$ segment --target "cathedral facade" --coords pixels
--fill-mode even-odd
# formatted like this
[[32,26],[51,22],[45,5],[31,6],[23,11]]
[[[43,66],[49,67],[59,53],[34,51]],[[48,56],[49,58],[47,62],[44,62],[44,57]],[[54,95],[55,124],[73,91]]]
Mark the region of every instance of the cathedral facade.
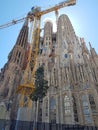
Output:
[[[45,78],[48,82],[49,88],[47,94],[44,98],[42,102],[38,102],[38,107],[36,111],[37,116],[36,121],[41,122],[51,123],[64,124],[77,124],[90,126],[90,125],[94,126],[98,126],[98,56],[94,48],[93,49],[89,42],[90,47],[90,51],[89,51],[83,38],[77,37],[75,33],[72,25],[67,15],[61,15],[58,20],[57,27],[57,32],[53,34],[53,25],[51,21],[47,21],[44,26],[44,37],[40,38],[39,49],[39,53],[37,59],[37,67],[44,65],[44,72]],[[16,88],[21,81],[23,73],[24,64],[26,59],[25,54],[27,50],[28,44],[28,33],[27,20],[20,32],[19,36],[15,45],[13,49],[9,55],[7,64],[5,66],[2,70],[0,76],[0,108],[1,110],[5,106],[7,106],[9,101],[11,101],[10,113],[9,119],[17,120],[18,111],[19,107],[18,103],[20,98],[15,93]],[[34,121],[34,111],[32,106],[32,111],[30,115],[32,115],[31,121]],[[6,119],[3,112],[1,119]],[[26,108],[24,107],[22,113]],[[24,113],[27,115],[29,113]],[[0,114],[2,111],[0,110]],[[22,121],[22,116],[21,119]]]
[[65,124],[72,124],[93,125],[97,125],[98,127],[98,102],[97,104],[98,98],[98,56],[95,51],[93,47],[92,49],[90,42],[90,52],[87,48],[85,42],[83,38],[78,38],[75,33],[71,23],[67,15],[61,15],[58,20],[57,28],[57,32],[53,34],[52,28],[53,30],[52,25],[53,26],[51,22],[47,22],[45,25],[44,30],[44,38],[43,43],[40,50],[41,53],[39,54],[38,61],[39,66],[44,63],[45,72],[45,76],[48,81],[49,85],[49,90],[46,97],[44,98],[42,106],[42,121],[45,122],[51,122]]

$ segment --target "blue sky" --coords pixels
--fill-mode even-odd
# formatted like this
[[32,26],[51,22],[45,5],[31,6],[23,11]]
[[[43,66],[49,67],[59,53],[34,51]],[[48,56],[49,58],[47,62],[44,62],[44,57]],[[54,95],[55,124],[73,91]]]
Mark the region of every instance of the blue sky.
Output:
[[[76,35],[80,37],[84,37],[85,40],[88,47],[88,42],[91,42],[92,45],[96,50],[98,54],[98,0],[77,0],[77,2],[75,6],[70,6],[59,10],[59,15],[63,14],[67,14],[69,17],[71,21],[75,31]],[[30,10],[33,6],[40,6],[42,10],[43,10],[50,7],[62,2],[62,0],[22,0],[2,0],[0,3],[0,25],[1,25],[13,20],[14,19],[18,19],[24,17]],[[18,36],[20,30],[23,24],[23,22],[20,24],[14,25],[10,27],[0,30],[0,68],[2,68],[7,61],[7,57],[9,53],[13,47],[15,43]],[[43,16],[41,21],[41,25],[43,28],[44,23],[44,19],[49,18],[53,19],[54,23],[55,21],[55,16],[54,12]]]

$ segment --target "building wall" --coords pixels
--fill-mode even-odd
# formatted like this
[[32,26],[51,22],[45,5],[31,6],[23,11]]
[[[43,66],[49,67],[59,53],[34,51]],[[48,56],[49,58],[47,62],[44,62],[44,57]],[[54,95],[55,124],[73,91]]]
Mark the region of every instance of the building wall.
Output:
[[[83,38],[78,38],[75,33],[72,25],[67,15],[61,15],[58,20],[57,28],[57,32],[53,34],[53,26],[51,22],[47,21],[44,26],[44,36],[40,40],[39,50],[39,54],[37,60],[37,67],[44,65],[44,72],[45,78],[48,82],[49,88],[47,94],[43,100],[43,102],[38,102],[37,114],[38,116],[36,120],[39,121],[45,122],[71,124],[94,125],[98,126],[98,56],[94,48],[93,49],[90,43],[90,52],[87,48],[85,42]],[[6,99],[5,105],[9,101],[14,97],[14,101],[12,103],[11,110],[10,119],[15,119],[16,115],[17,117],[16,105],[20,97],[15,94],[16,87],[19,85],[23,75],[22,69],[25,68],[24,64],[28,63],[23,60],[29,56],[24,54],[28,54],[27,45],[28,31],[27,20],[20,32],[19,36],[15,45],[13,49],[9,55],[7,64],[4,67],[0,75],[0,95],[1,105],[1,109],[5,99]],[[35,107],[33,102],[32,112],[30,111],[35,116]],[[23,109],[21,107],[21,112],[25,112],[28,106],[24,106]],[[20,119],[21,119],[25,116],[21,116]],[[28,113],[24,113],[27,115],[28,115]],[[34,119],[32,115],[33,121]],[[29,118],[29,116],[27,120],[31,118]],[[4,111],[5,113],[5,108]],[[19,112],[18,115],[19,117]]]
[[[75,33],[72,25],[67,15],[61,15],[58,20],[57,31],[57,32],[54,39],[54,33],[50,30],[52,30],[52,26],[51,22],[48,21],[45,25],[44,30],[44,35],[42,52],[43,53],[39,54],[38,61],[38,66],[44,64],[45,72],[45,77],[48,81],[49,85],[49,89],[47,95],[43,100],[42,109],[42,121],[45,122],[52,122],[69,124],[73,124],[98,125],[98,93],[97,85],[98,81],[98,67],[97,60],[95,64],[95,57],[98,58],[98,56],[93,48],[91,46],[90,51],[89,51],[86,46],[85,42],[83,38],[78,38]],[[51,39],[50,41],[48,40]]]
[[[27,46],[28,34],[28,21],[25,21],[25,22],[21,30],[20,31],[20,32],[15,45],[14,46],[12,50],[9,54],[8,57],[8,61],[5,65],[0,74],[0,102],[1,106],[0,104],[0,110],[2,106],[2,102],[6,105],[3,105],[4,109],[8,110],[7,111],[6,114],[9,113],[9,119],[16,119],[17,115],[16,116],[17,112],[17,108],[19,103],[18,96],[17,94],[16,96],[16,89],[18,86],[20,84],[23,72],[23,67],[25,55],[26,50]],[[5,118],[6,120],[6,117]]]

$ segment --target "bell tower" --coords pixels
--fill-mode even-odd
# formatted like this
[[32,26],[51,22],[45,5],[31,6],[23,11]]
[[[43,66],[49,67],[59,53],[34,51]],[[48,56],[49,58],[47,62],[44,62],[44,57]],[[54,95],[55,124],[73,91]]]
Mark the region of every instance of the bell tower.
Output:
[[[23,70],[23,65],[25,56],[26,48],[27,50],[28,40],[28,20],[26,20],[21,30],[20,31],[20,32],[15,45],[14,46],[12,50],[9,54],[8,58],[8,62],[5,65],[1,72],[0,77],[1,81],[0,79],[0,99],[5,105],[6,107],[6,104],[9,104],[10,100],[13,105],[12,106],[13,108],[15,104],[17,104],[15,100],[17,100],[16,96],[18,95],[15,94],[16,88],[18,85],[20,83],[23,71],[22,68]],[[5,117],[1,117],[2,120]],[[13,116],[15,115],[13,114],[12,114]],[[12,112],[12,107],[11,110]],[[15,107],[14,110],[16,109]],[[2,104],[1,102],[0,104]],[[2,116],[4,116],[3,114]],[[14,112],[15,114],[15,111]]]

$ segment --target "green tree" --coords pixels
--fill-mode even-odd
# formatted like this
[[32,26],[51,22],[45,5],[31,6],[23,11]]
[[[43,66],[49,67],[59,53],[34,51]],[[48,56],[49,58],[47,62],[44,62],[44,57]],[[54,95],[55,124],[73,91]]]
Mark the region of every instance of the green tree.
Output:
[[48,80],[47,82],[44,78],[44,68],[45,67],[41,66],[36,70],[35,75],[35,87],[34,92],[30,95],[30,99],[33,101],[35,101],[35,111],[34,115],[35,113],[34,117],[34,121],[33,130],[36,130],[37,124],[36,125],[38,108],[37,101],[41,101],[39,100],[43,101],[42,100],[46,95],[48,87],[49,89],[48,84]]
[[48,81],[44,79],[44,68],[45,67],[41,66],[36,70],[35,75],[35,88],[34,92],[30,95],[30,99],[33,101],[36,101],[41,99],[42,100],[44,96],[45,98],[47,91],[48,87],[49,89],[48,85]]

